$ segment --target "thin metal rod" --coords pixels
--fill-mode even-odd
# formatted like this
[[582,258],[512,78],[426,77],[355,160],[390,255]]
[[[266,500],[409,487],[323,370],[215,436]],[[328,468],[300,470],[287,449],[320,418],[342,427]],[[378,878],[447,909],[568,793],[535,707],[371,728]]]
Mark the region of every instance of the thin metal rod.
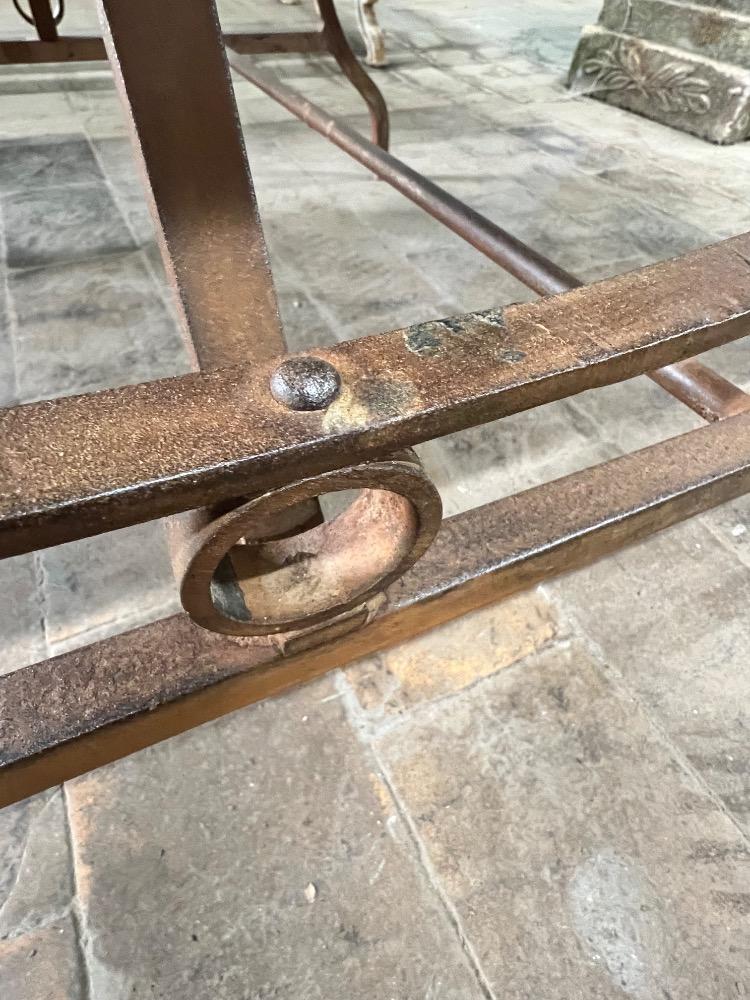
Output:
[[[526,285],[541,295],[557,294],[581,287],[584,283],[386,151],[380,148],[266,72],[261,72],[250,61],[229,52],[229,63],[235,70],[313,129],[317,131]],[[716,420],[750,408],[750,397],[724,378],[698,362],[691,361],[668,367],[648,374],[659,386],[707,420]]]
[[723,419],[750,410],[750,396],[728,380],[696,359],[689,359],[649,373],[649,377],[666,391],[680,400],[709,422]]
[[488,257],[541,295],[563,292],[574,286],[576,279],[449,193],[358,133],[267,73],[259,71],[250,60],[228,51],[229,63],[236,71],[312,128],[317,131]]
[[316,0],[322,23],[322,31],[326,50],[332,54],[342,72],[363,97],[369,109],[372,141],[384,150],[388,150],[390,129],[388,108],[379,89],[369,75],[363,68],[353,52],[341,25],[333,0]]

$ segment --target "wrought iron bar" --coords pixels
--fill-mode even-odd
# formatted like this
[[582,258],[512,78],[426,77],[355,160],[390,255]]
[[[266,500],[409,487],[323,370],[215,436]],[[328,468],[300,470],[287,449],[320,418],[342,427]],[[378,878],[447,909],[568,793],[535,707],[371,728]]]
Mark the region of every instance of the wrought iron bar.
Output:
[[234,640],[205,631],[182,614],[0,677],[0,803],[1,807],[374,652],[386,648],[483,605],[491,604],[562,572],[573,570],[693,515],[750,490],[750,415],[743,414],[445,520],[434,543],[421,560],[390,588],[369,624],[358,620],[318,635],[316,643],[285,648]]
[[380,458],[397,449],[589,389],[639,375],[747,335],[750,330],[750,234],[554,297],[368,337],[311,352],[337,370],[341,391],[325,409],[308,412],[291,410],[272,396],[270,381],[283,359],[27,405],[0,412],[0,553],[10,555],[278,486],[304,475],[314,475],[359,461]]

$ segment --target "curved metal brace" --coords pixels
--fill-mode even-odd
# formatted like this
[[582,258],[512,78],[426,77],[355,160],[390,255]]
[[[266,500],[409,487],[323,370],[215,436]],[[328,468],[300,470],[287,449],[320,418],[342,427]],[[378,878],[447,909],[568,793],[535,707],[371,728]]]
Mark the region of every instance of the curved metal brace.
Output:
[[316,0],[322,23],[322,32],[326,47],[333,56],[344,74],[363,97],[369,109],[371,122],[371,133],[373,141],[384,149],[388,149],[389,141],[389,118],[387,106],[380,91],[356,58],[343,31],[333,0]]

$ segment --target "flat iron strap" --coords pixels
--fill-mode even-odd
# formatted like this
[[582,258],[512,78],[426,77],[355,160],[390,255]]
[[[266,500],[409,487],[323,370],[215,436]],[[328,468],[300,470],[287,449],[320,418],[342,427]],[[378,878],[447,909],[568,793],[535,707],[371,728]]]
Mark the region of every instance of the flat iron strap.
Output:
[[489,604],[558,573],[574,569],[649,534],[742,494],[750,488],[750,414],[742,414],[445,520],[431,548],[407,573],[388,588],[385,600],[367,626],[314,648],[282,655],[278,646],[217,635],[194,625],[186,615],[175,616],[0,677],[0,807],[320,674],[337,666],[395,644],[475,608]]
[[310,352],[338,369],[342,390],[326,410],[295,412],[273,399],[268,386],[278,360],[22,406],[0,412],[0,554],[7,556],[190,509],[224,498],[254,494],[299,478],[388,454],[394,450],[668,365],[750,333],[750,235],[744,235],[641,270],[538,301],[427,323]]

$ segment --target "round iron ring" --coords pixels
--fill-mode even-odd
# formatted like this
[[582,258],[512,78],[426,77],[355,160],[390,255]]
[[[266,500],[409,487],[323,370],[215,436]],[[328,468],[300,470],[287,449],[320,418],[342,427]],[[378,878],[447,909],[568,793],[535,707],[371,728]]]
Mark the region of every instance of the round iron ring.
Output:
[[[237,636],[264,635],[290,632],[316,625],[359,605],[397,579],[426,551],[436,535],[442,516],[440,496],[412,451],[388,459],[325,473],[265,493],[220,516],[189,536],[181,556],[181,598],[184,609],[197,624],[211,631]],[[352,504],[336,517],[300,533],[268,536],[268,522],[279,524],[284,512],[322,495],[351,490],[361,491]]]

